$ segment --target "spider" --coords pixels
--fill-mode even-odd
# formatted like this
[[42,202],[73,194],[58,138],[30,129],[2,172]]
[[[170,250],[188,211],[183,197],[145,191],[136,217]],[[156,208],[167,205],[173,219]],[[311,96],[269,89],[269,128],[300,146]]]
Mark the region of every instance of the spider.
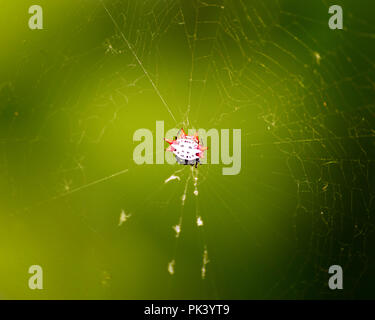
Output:
[[165,150],[171,152],[175,155],[177,163],[184,165],[189,165],[197,167],[200,162],[200,158],[203,158],[204,156],[203,152],[209,148],[203,146],[199,141],[198,132],[195,133],[194,136],[187,136],[183,129],[181,129],[178,134],[173,140],[164,138],[165,141],[171,145]]

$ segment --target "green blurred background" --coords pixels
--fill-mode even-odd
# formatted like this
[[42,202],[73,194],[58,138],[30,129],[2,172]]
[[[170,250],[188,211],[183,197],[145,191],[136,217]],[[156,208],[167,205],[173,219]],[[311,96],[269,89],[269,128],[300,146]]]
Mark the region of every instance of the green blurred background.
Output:
[[[1,0],[0,41],[0,299],[300,299],[375,298],[374,227],[375,198],[374,105],[375,5],[374,1],[224,0],[141,0],[67,0],[51,1]],[[198,168],[198,196],[194,196],[190,168],[173,165],[136,165],[133,160],[133,133],[141,127],[155,131],[155,121],[164,121],[166,128],[242,129],[242,169],[238,176],[222,176],[223,165],[203,165]],[[328,289],[328,267],[334,264],[342,265],[344,273],[344,291]],[[44,30],[28,29],[28,8],[36,3],[43,7]],[[344,13],[344,30],[330,30],[328,8],[334,4],[342,5]],[[44,272],[44,290],[30,290],[28,268],[35,264],[41,265]],[[204,248],[208,251],[207,278],[201,279]],[[178,168],[180,181],[163,182]],[[178,240],[172,228],[181,220],[182,230]],[[119,227],[121,210],[132,216]],[[166,268],[173,259],[175,273],[171,276]],[[196,216],[202,216],[205,225],[197,227]],[[187,182],[185,206],[180,202]]]

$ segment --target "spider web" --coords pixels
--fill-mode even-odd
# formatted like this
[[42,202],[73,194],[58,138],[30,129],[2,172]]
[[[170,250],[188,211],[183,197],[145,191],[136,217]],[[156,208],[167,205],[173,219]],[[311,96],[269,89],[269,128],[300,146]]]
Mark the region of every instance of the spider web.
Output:
[[[76,293],[90,297],[153,298],[297,298],[372,297],[373,278],[374,204],[374,33],[370,15],[348,1],[336,1],[344,7],[344,31],[331,31],[327,26],[329,1],[234,1],[217,0],[203,1],[78,1],[70,18],[71,27],[63,32],[74,35],[58,47],[59,36],[54,42],[57,54],[54,58],[49,52],[24,55],[22,66],[2,82],[0,94],[5,106],[0,111],[2,121],[1,136],[2,194],[8,213],[8,223],[36,226],[31,219],[41,223],[45,218],[45,212],[54,212],[45,223],[54,226],[40,237],[40,243],[46,242],[54,231],[60,235],[53,243],[66,237],[60,229],[65,228],[76,238],[82,232],[88,239],[81,244],[67,242],[78,275],[92,265],[87,280],[94,289],[92,294]],[[164,120],[166,128],[242,128],[242,170],[238,176],[222,176],[221,165],[203,165],[197,170],[166,165],[136,166],[132,160],[132,133],[141,127],[153,129],[157,120]],[[345,287],[344,293],[332,292],[327,287],[329,266],[335,264],[343,266]],[[30,69],[36,63],[37,76],[29,90],[22,83],[36,75]],[[30,97],[27,90],[40,92],[37,105]],[[37,169],[37,156],[46,157],[45,167]],[[48,81],[50,74],[56,75],[54,84]],[[80,39],[87,38],[85,45],[80,45]],[[88,253],[80,259],[81,250]]]

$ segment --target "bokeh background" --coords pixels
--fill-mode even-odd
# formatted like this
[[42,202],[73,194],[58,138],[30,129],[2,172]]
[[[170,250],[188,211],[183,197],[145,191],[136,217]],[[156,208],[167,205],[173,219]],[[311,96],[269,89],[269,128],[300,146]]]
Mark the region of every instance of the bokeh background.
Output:
[[[0,40],[0,299],[354,299],[375,297],[374,228],[375,196],[374,107],[375,5],[374,1],[226,0],[67,0],[51,1],[1,0]],[[136,165],[133,160],[133,134],[137,129],[147,128],[155,132],[155,121],[164,121],[166,130],[174,127],[242,129],[242,170],[237,176],[222,176],[223,165],[202,165],[194,172],[198,178],[196,187],[190,168],[173,165]],[[342,265],[344,273],[344,291],[328,289],[328,267],[334,264]],[[28,289],[28,267],[41,264],[44,272],[44,290]],[[43,7],[44,30],[28,29],[28,8],[36,3]],[[328,8],[334,4],[342,5],[344,13],[344,30],[330,30]],[[206,276],[202,278],[205,251],[209,261],[206,265]],[[165,183],[166,179],[179,169],[176,180]],[[178,238],[172,227],[181,224],[181,232]],[[168,264],[174,260],[174,274],[168,273]],[[120,224],[121,212],[131,217]],[[203,226],[196,225],[197,216],[203,218]],[[181,198],[186,189],[186,199],[183,205]]]

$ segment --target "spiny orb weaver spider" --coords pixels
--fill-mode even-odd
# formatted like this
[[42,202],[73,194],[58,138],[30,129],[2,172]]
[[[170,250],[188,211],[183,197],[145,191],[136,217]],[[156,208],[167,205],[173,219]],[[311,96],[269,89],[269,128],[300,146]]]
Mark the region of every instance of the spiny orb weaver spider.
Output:
[[173,140],[164,138],[164,139],[170,146],[165,150],[171,152],[175,155],[177,163],[185,165],[191,165],[192,167],[194,164],[196,169],[199,162],[200,164],[200,158],[204,158],[204,151],[209,148],[203,146],[203,144],[199,142],[198,132],[195,133],[194,136],[187,136],[182,128],[178,133]]

